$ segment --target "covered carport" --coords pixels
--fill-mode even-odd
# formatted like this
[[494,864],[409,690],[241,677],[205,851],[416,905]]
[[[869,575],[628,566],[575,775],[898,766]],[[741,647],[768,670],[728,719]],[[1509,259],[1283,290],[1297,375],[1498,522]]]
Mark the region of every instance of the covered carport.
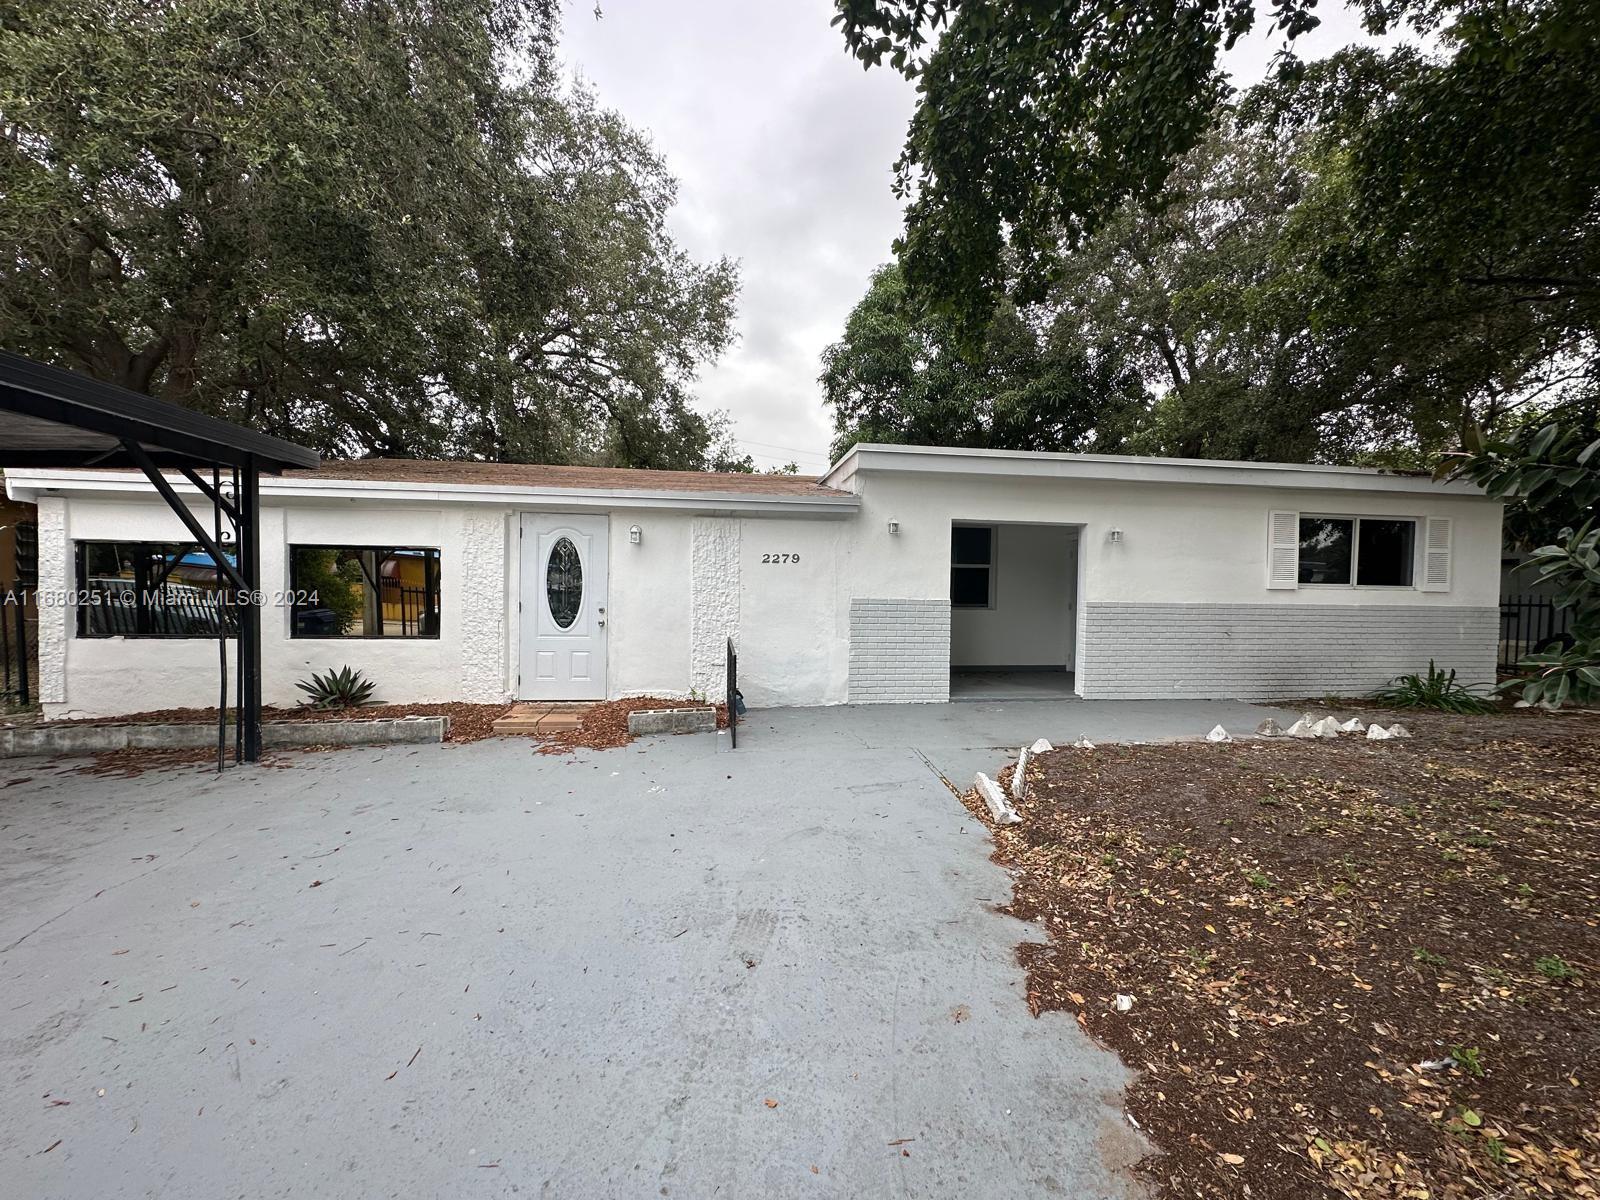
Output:
[[[197,543],[209,555],[225,585],[232,622],[221,623],[219,724],[229,689],[226,659],[227,623],[236,626],[235,756],[238,761],[256,761],[260,756],[261,682],[260,474],[318,466],[319,455],[308,448],[101,381],[0,350],[0,467],[136,468],[142,471]],[[209,530],[176,492],[165,471],[176,471],[211,504],[213,517]]]

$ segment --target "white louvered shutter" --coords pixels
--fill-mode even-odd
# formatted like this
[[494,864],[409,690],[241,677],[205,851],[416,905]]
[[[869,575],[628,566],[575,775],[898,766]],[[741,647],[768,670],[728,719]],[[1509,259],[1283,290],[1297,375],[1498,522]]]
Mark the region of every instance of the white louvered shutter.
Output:
[[1451,586],[1452,564],[1452,519],[1431,517],[1425,520],[1424,546],[1420,590],[1424,592],[1448,592]]
[[1268,589],[1298,589],[1299,515],[1298,511],[1272,511],[1269,518],[1269,538],[1267,584]]

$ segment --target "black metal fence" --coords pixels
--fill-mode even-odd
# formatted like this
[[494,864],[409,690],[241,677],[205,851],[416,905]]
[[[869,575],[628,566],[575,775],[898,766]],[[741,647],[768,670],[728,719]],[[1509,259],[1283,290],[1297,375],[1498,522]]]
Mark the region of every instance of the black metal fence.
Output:
[[393,608],[398,610],[400,621],[400,636],[421,636],[438,630],[430,620],[433,614],[428,590],[423,587],[406,587],[398,581],[385,579],[381,583],[381,602],[385,610],[385,633],[393,632],[388,629],[388,610]]
[[730,740],[730,748],[737,749],[737,730],[740,698],[737,685],[737,655],[733,640],[730,636],[726,644],[726,702]]
[[25,588],[10,588],[0,595],[0,709],[29,705],[36,698],[37,676],[37,612],[32,594]]
[[186,585],[171,585],[151,591],[142,597],[129,586],[117,581],[94,580],[93,594],[95,602],[79,604],[78,611],[80,635],[87,637],[173,637],[177,638],[216,637],[225,628],[229,637],[237,635],[237,613],[218,592]]
[[1515,672],[1519,660],[1570,637],[1571,611],[1557,607],[1548,597],[1525,595],[1501,599],[1500,607],[1500,627],[1498,667],[1501,672]]

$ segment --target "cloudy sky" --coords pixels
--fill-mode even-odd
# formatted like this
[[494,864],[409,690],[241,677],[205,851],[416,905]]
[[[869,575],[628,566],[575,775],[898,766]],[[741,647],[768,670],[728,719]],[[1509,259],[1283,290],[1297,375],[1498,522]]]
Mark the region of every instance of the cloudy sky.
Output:
[[[865,72],[846,54],[839,31],[830,25],[832,0],[602,0],[603,17],[595,19],[591,2],[568,8],[563,42],[567,69],[595,84],[602,101],[651,134],[680,183],[680,201],[670,223],[684,248],[703,260],[726,255],[740,260],[742,277],[737,346],[703,376],[697,389],[703,408],[728,410],[739,444],[762,467],[793,461],[807,474],[824,470],[831,430],[816,381],[821,350],[837,337],[875,266],[887,260],[902,219],[889,184],[913,102],[912,88],[887,68]],[[1321,30],[1300,52],[1314,58],[1361,36],[1355,17],[1329,3]],[[1229,63],[1238,83],[1260,79],[1277,44],[1263,34],[1235,50]]]

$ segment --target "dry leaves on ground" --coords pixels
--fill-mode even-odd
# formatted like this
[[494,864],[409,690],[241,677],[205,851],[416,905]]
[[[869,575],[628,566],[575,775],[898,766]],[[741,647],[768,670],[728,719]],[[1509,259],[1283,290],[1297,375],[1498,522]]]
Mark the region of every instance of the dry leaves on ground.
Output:
[[[1058,751],[1032,760],[1021,826],[995,828],[996,859],[1014,873],[1013,914],[1043,926],[1049,941],[1020,947],[1032,1011],[1066,1010],[1141,1073],[1127,1098],[1128,1111],[1164,1152],[1144,1164],[1163,1195],[1298,1200],[1316,1196],[1425,1199],[1600,1196],[1600,719],[1575,716],[1415,717],[1411,742],[1323,741],[1116,747]],[[1118,992],[1136,998],[1129,1012],[1115,1011]]]

